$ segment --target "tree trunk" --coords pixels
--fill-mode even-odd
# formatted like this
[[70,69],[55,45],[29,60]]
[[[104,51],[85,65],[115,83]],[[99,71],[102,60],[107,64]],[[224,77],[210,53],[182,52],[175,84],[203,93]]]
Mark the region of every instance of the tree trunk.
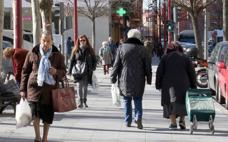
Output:
[[41,31],[47,32],[51,34],[52,34],[52,8],[53,0],[39,0],[41,17],[42,21],[42,28],[43,30]]
[[[2,43],[3,38],[1,37],[3,37],[3,33],[4,19],[4,1],[1,0],[0,3],[0,43],[1,43]],[[2,47],[3,49],[2,44],[1,44],[0,44],[0,72],[1,74],[2,68],[2,56],[3,58],[2,53],[3,53],[2,50],[3,50]]]
[[94,48],[94,52],[96,53],[95,41],[96,41],[95,30],[95,26],[96,22],[94,17],[92,20],[92,48]]
[[39,2],[37,0],[33,0],[31,1],[32,11],[32,15],[33,19],[32,17],[33,23],[33,46],[37,45],[40,41],[40,38],[41,24],[40,11],[39,6]]
[[200,33],[199,30],[198,22],[198,18],[197,17],[199,16],[192,15],[190,14],[192,22],[193,29],[195,38],[196,46],[198,50],[198,57],[203,58],[203,54],[204,56],[203,51],[203,47],[201,43],[202,42],[201,35],[198,33]]
[[228,0],[223,0],[223,24],[224,36],[223,41],[227,41],[228,39],[228,24],[227,26],[228,22]]

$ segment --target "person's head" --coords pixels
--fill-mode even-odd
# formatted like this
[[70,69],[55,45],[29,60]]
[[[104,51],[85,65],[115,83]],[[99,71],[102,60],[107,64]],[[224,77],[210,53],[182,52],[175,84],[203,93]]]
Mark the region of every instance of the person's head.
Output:
[[41,46],[44,51],[45,52],[47,52],[51,47],[52,49],[52,38],[50,33],[46,32],[42,32],[40,42]]
[[71,40],[71,37],[68,37],[68,40]]
[[183,53],[184,52],[183,47],[178,43],[176,41],[174,45],[177,51]]
[[119,40],[120,45],[121,44],[124,42],[122,38]]
[[141,34],[139,30],[135,29],[132,29],[128,31],[127,37],[130,38],[136,38],[140,40],[141,38]]
[[87,48],[88,48],[90,53],[93,54],[95,54],[92,47],[91,46],[88,39],[86,35],[80,35],[77,40],[75,45],[74,46],[72,53],[73,53],[77,52],[80,47]]
[[111,36],[109,36],[108,41],[108,42],[112,42],[113,41]]
[[90,46],[89,41],[86,35],[81,35],[80,37],[79,35],[78,42],[79,46],[82,46],[86,48],[86,47]]
[[14,52],[15,51],[13,47],[8,47],[4,49],[3,52],[3,56],[6,58],[11,58],[13,56]]
[[181,53],[183,53],[183,48],[179,43],[175,42],[171,43],[171,44],[167,50],[167,53],[169,53],[173,51],[177,51]]
[[102,43],[102,47],[107,47],[108,46],[108,42],[107,41],[103,41]]

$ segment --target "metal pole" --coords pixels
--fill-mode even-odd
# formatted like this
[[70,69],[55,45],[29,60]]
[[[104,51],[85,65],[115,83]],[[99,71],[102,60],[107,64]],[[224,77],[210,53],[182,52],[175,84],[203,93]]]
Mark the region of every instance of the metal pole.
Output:
[[76,44],[76,42],[78,35],[78,20],[77,17],[78,19],[77,8],[77,0],[74,0],[74,44]]
[[[171,13],[171,0],[168,0],[168,21],[171,21],[172,20]],[[168,47],[171,43],[172,39],[172,34],[169,30],[168,32]]]
[[[0,3],[0,14],[1,12],[0,16],[1,14],[0,19],[0,43],[2,43],[3,39],[3,29],[4,25],[3,27],[4,23],[3,25],[4,21],[4,1],[0,1],[1,5]],[[2,63],[3,53],[2,44],[0,44],[0,72],[2,72]]]
[[159,42],[161,45],[161,1],[159,0]]
[[[204,13],[205,11],[204,24],[204,59],[207,59],[208,53],[208,43],[207,45],[208,37],[208,17],[207,8],[205,8]],[[204,0],[205,4],[207,1],[208,0]]]
[[150,20],[149,17],[150,19],[149,15],[149,11],[150,13],[149,8],[149,4],[150,4],[149,0],[148,1],[148,10],[147,15],[148,13],[147,18],[148,22],[147,20],[148,24],[148,31],[147,40],[149,40],[150,33],[149,28],[149,24]]
[[177,8],[175,5],[173,8],[173,20],[175,24],[174,29],[174,35],[173,33],[174,39],[173,37],[175,43],[177,40],[177,28],[179,27],[176,26],[177,20]]
[[14,25],[14,48],[21,48],[22,46],[22,1],[20,0],[14,0],[14,13],[15,11],[14,18],[14,22],[15,20]]
[[167,38],[167,26],[166,28],[167,22],[166,9],[166,4],[167,3],[163,2],[163,24],[164,32],[163,30],[164,34],[163,36],[164,44],[164,50],[166,54],[166,52],[167,48],[166,50]]

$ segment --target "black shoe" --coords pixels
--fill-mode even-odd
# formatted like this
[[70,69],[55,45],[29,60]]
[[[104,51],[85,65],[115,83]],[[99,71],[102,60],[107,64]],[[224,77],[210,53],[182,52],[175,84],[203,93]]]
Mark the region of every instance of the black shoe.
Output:
[[137,124],[137,128],[139,129],[143,129],[142,121],[141,120],[137,120],[137,122],[135,119],[135,123]]
[[78,107],[79,108],[83,108],[83,104],[79,104]]
[[87,109],[88,106],[85,102],[84,104]]
[[175,124],[170,124],[169,129],[173,129],[171,130],[177,129],[177,125]]
[[129,123],[126,123],[126,127],[131,127],[131,123],[127,122]]
[[184,121],[180,121],[179,124],[181,130],[185,130],[186,129],[185,122]]

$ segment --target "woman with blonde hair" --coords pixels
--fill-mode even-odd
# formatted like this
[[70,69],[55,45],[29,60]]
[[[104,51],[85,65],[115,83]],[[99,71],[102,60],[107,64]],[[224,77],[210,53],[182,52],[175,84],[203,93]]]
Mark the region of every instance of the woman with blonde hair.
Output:
[[77,83],[77,91],[79,99],[79,103],[78,107],[81,108],[83,107],[83,102],[86,108],[87,106],[88,108],[87,101],[87,92],[88,84],[92,84],[92,76],[93,72],[96,68],[96,58],[95,53],[89,42],[89,41],[86,35],[83,35],[79,36],[72,51],[72,52],[68,74],[72,75],[72,71],[75,66],[84,62],[86,66],[86,70],[85,72],[81,78],[75,78],[75,82]]

